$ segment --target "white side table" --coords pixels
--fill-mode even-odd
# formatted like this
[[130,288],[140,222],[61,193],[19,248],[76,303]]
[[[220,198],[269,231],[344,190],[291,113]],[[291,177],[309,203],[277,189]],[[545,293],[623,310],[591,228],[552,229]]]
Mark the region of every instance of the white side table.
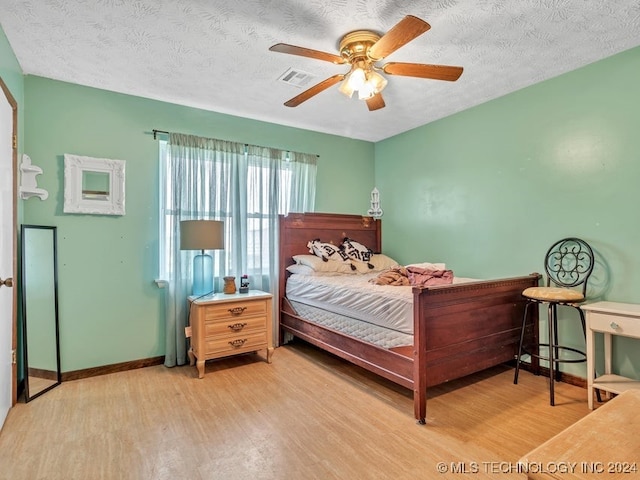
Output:
[[[584,305],[580,308],[586,312],[586,347],[587,363],[588,403],[589,409],[593,409],[593,398],[594,388],[601,390],[618,394],[630,389],[640,389],[640,381],[635,380],[612,373],[612,335],[623,336],[640,339],[640,305],[605,301]],[[604,353],[605,369],[604,374],[595,377],[595,356],[594,339],[596,331],[604,334]]]

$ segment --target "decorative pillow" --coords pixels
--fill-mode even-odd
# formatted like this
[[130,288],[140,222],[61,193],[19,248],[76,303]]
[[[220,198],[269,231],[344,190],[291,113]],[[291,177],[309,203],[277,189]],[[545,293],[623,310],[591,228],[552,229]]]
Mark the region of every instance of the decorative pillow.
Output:
[[332,260],[324,261],[321,258],[314,255],[294,255],[293,258],[297,264],[306,266],[311,268],[316,272],[354,273],[354,272],[351,268],[351,264],[346,262]]
[[348,261],[348,257],[342,250],[342,249],[330,243],[325,243],[320,241],[320,239],[315,239],[307,243],[307,248],[309,248],[309,253],[313,254],[320,258],[325,262],[329,260],[340,261]]
[[393,259],[383,254],[373,254],[369,262],[371,264],[374,266],[373,270],[376,271],[386,270],[395,266],[399,266],[399,263]]
[[366,264],[369,269],[373,269],[374,267],[369,261],[374,252],[368,247],[358,242],[347,237],[346,236],[340,246],[340,250],[344,252],[350,260],[357,262],[362,262]]
[[[363,274],[363,273],[378,272],[390,269],[390,268],[399,266],[399,263],[387,256],[383,254],[373,254],[370,259],[368,263],[358,262],[352,262],[356,267],[358,273]],[[374,266],[370,269],[369,265]]]

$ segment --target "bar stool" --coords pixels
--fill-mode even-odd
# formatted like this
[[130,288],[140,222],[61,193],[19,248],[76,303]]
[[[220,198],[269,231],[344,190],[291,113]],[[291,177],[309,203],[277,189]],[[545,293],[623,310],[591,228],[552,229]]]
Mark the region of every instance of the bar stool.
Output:
[[[593,270],[594,264],[594,256],[591,247],[584,241],[578,238],[570,237],[558,241],[549,248],[545,257],[546,286],[526,288],[521,294],[528,300],[525,306],[513,384],[517,384],[522,355],[526,354],[539,359],[548,361],[549,365],[550,393],[550,405],[554,406],[554,380],[560,381],[559,363],[573,363],[586,362],[586,352],[571,347],[560,345],[558,339],[558,325],[557,306],[566,306],[574,308],[578,311],[584,335],[586,340],[586,328],[584,312],[580,309],[580,305],[586,298],[587,282]],[[548,304],[548,343],[539,343],[535,349],[526,349],[524,343],[528,307],[534,304]],[[548,355],[542,355],[539,347],[547,347]],[[564,359],[560,352],[566,352],[568,357]],[[533,320],[538,322],[538,317]]]

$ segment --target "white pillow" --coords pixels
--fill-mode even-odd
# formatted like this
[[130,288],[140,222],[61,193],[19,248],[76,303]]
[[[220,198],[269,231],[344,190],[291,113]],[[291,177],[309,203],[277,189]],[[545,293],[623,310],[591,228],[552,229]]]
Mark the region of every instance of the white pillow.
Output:
[[351,264],[347,262],[341,262],[333,260],[324,261],[320,258],[314,255],[294,255],[293,257],[294,261],[298,264],[307,266],[311,268],[316,272],[352,273],[356,271],[351,269]]
[[417,263],[406,265],[406,267],[417,267],[430,270],[446,270],[446,266],[445,263],[435,263],[426,262],[422,263]]
[[291,273],[294,274],[312,275],[316,273],[314,269],[306,265],[296,263],[287,267],[286,270]]

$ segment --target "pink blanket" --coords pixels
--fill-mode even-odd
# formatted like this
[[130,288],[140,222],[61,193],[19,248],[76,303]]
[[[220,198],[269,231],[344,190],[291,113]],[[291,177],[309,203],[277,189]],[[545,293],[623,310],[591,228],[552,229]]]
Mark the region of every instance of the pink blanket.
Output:
[[370,280],[370,282],[378,285],[415,286],[429,286],[449,284],[453,284],[453,272],[450,270],[431,270],[413,266],[406,267],[398,266],[382,272],[375,278]]

